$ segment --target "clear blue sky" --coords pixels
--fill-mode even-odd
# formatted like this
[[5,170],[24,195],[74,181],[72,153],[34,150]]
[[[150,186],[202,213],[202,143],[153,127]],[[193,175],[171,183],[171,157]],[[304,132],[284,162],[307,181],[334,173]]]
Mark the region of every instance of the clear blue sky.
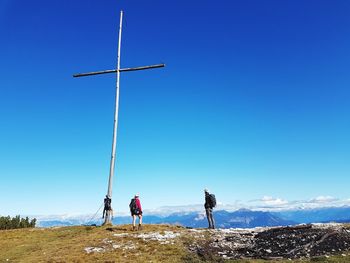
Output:
[[228,0],[208,1],[161,0],[143,1],[52,1],[36,0],[30,1],[0,0],[0,179],[0,214],[34,214],[93,213],[99,207],[107,190],[114,108],[115,78],[109,75],[77,79],[71,77],[73,73],[114,68],[116,63],[117,33],[120,9],[124,9],[121,67],[135,66],[165,62],[167,68],[122,74],[117,158],[113,202],[116,211],[127,211],[129,200],[138,191],[145,208],[202,203],[204,186],[210,188],[222,203],[258,199],[266,195],[290,200],[309,199],[322,195],[345,199],[349,198],[350,170],[350,1],[331,1]]

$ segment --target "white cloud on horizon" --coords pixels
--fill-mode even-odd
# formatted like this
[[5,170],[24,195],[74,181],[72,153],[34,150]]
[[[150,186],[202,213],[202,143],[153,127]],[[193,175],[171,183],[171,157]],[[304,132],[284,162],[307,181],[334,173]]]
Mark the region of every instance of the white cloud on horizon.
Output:
[[[290,201],[284,200],[280,198],[276,198],[265,196],[259,200],[253,200],[257,203],[255,205],[256,209],[263,208],[270,211],[279,210],[285,210],[308,209],[314,209],[328,207],[333,207],[350,206],[350,199],[343,199],[343,200],[330,196],[326,196],[322,195],[308,200],[296,200]],[[256,201],[261,201],[259,202]]]
[[330,196],[319,196],[310,200],[310,203],[332,203],[339,200],[340,199]]
[[288,203],[289,202],[280,198],[274,198],[270,196],[265,196],[259,201],[261,201],[267,205],[272,206],[276,206],[287,205]]

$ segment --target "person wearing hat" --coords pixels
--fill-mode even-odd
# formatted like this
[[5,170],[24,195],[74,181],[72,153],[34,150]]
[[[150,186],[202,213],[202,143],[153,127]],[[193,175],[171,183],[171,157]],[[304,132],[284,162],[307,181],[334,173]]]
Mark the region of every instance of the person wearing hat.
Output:
[[132,218],[133,218],[132,225],[133,223],[133,231],[135,231],[136,229],[136,216],[140,217],[139,218],[139,224],[137,230],[143,230],[142,229],[142,209],[139,197],[139,194],[135,194],[134,198],[132,199],[129,205],[130,210]]
[[215,196],[214,194],[210,194],[208,189],[204,189],[205,197],[205,202],[204,206],[206,211],[206,214],[209,226],[208,228],[211,229],[215,229],[215,224],[213,216],[213,209],[216,205],[216,201]]

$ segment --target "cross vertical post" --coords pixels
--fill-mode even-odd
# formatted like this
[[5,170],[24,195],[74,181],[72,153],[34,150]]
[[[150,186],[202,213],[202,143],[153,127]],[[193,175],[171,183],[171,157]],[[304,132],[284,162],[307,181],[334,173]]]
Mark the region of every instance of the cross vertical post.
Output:
[[[107,196],[111,199],[112,197],[112,190],[114,173],[116,152],[116,142],[117,134],[118,122],[119,100],[120,77],[120,59],[121,41],[122,25],[123,11],[121,11],[120,14],[119,35],[118,41],[117,62],[116,83],[115,109],[114,120],[113,136],[112,145],[112,149],[110,165],[110,170],[108,184]],[[112,210],[107,210],[106,213],[105,220],[104,224],[111,224]]]
[[112,150],[111,155],[109,177],[107,194],[105,199],[105,203],[104,212],[105,218],[104,225],[108,224],[112,224],[112,214],[113,214],[111,206],[112,193],[112,189],[116,157],[117,137],[118,120],[119,102],[120,78],[120,72],[126,72],[157,68],[164,67],[166,64],[159,64],[144,66],[129,68],[125,68],[121,69],[120,66],[121,41],[122,27],[123,11],[120,12],[119,35],[118,41],[117,62],[116,69],[91,72],[85,73],[81,73],[73,75],[73,77],[79,77],[95,75],[111,73],[116,73],[116,86],[115,105],[114,124],[113,131]]

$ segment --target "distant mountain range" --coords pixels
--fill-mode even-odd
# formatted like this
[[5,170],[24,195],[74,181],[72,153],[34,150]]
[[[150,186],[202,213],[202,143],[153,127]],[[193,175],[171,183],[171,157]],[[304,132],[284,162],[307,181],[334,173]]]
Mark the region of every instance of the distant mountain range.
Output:
[[298,223],[313,223],[320,222],[318,223],[332,222],[336,222],[343,223],[350,222],[350,206],[344,206],[342,207],[332,207],[312,209],[302,209],[287,211],[276,212],[272,212],[272,214],[278,217],[282,218],[286,220],[290,220],[294,221]]
[[[293,225],[303,223],[313,223],[342,222],[340,223],[350,222],[350,207],[329,207],[331,208],[304,209],[289,211],[272,212],[260,211],[254,211],[246,209],[240,209],[232,212],[223,210],[215,211],[214,215],[217,227],[224,228],[247,228],[269,226],[280,226]],[[187,227],[198,228],[207,227],[207,220],[204,212],[176,212],[166,216],[154,214],[145,214],[143,218],[144,223],[159,224],[175,224]],[[91,216],[77,216],[73,217],[65,216],[61,218],[53,216],[49,218],[38,218],[38,226],[42,227],[61,226],[79,225],[86,224],[96,224],[98,225],[102,223],[102,219],[90,221]],[[113,224],[128,224],[132,221],[130,216],[118,216],[113,219]]]
[[[271,212],[254,211],[243,209],[232,212],[225,211],[223,210],[214,212],[214,215],[216,226],[222,228],[248,228],[262,226],[281,226],[295,224],[295,222],[288,220],[283,219],[277,216],[270,213]],[[173,214],[162,219],[161,222],[153,222],[156,223],[166,223],[177,224],[189,227],[198,228],[207,227],[208,225],[206,217],[204,213],[193,213],[195,212],[184,215],[178,214]]]

